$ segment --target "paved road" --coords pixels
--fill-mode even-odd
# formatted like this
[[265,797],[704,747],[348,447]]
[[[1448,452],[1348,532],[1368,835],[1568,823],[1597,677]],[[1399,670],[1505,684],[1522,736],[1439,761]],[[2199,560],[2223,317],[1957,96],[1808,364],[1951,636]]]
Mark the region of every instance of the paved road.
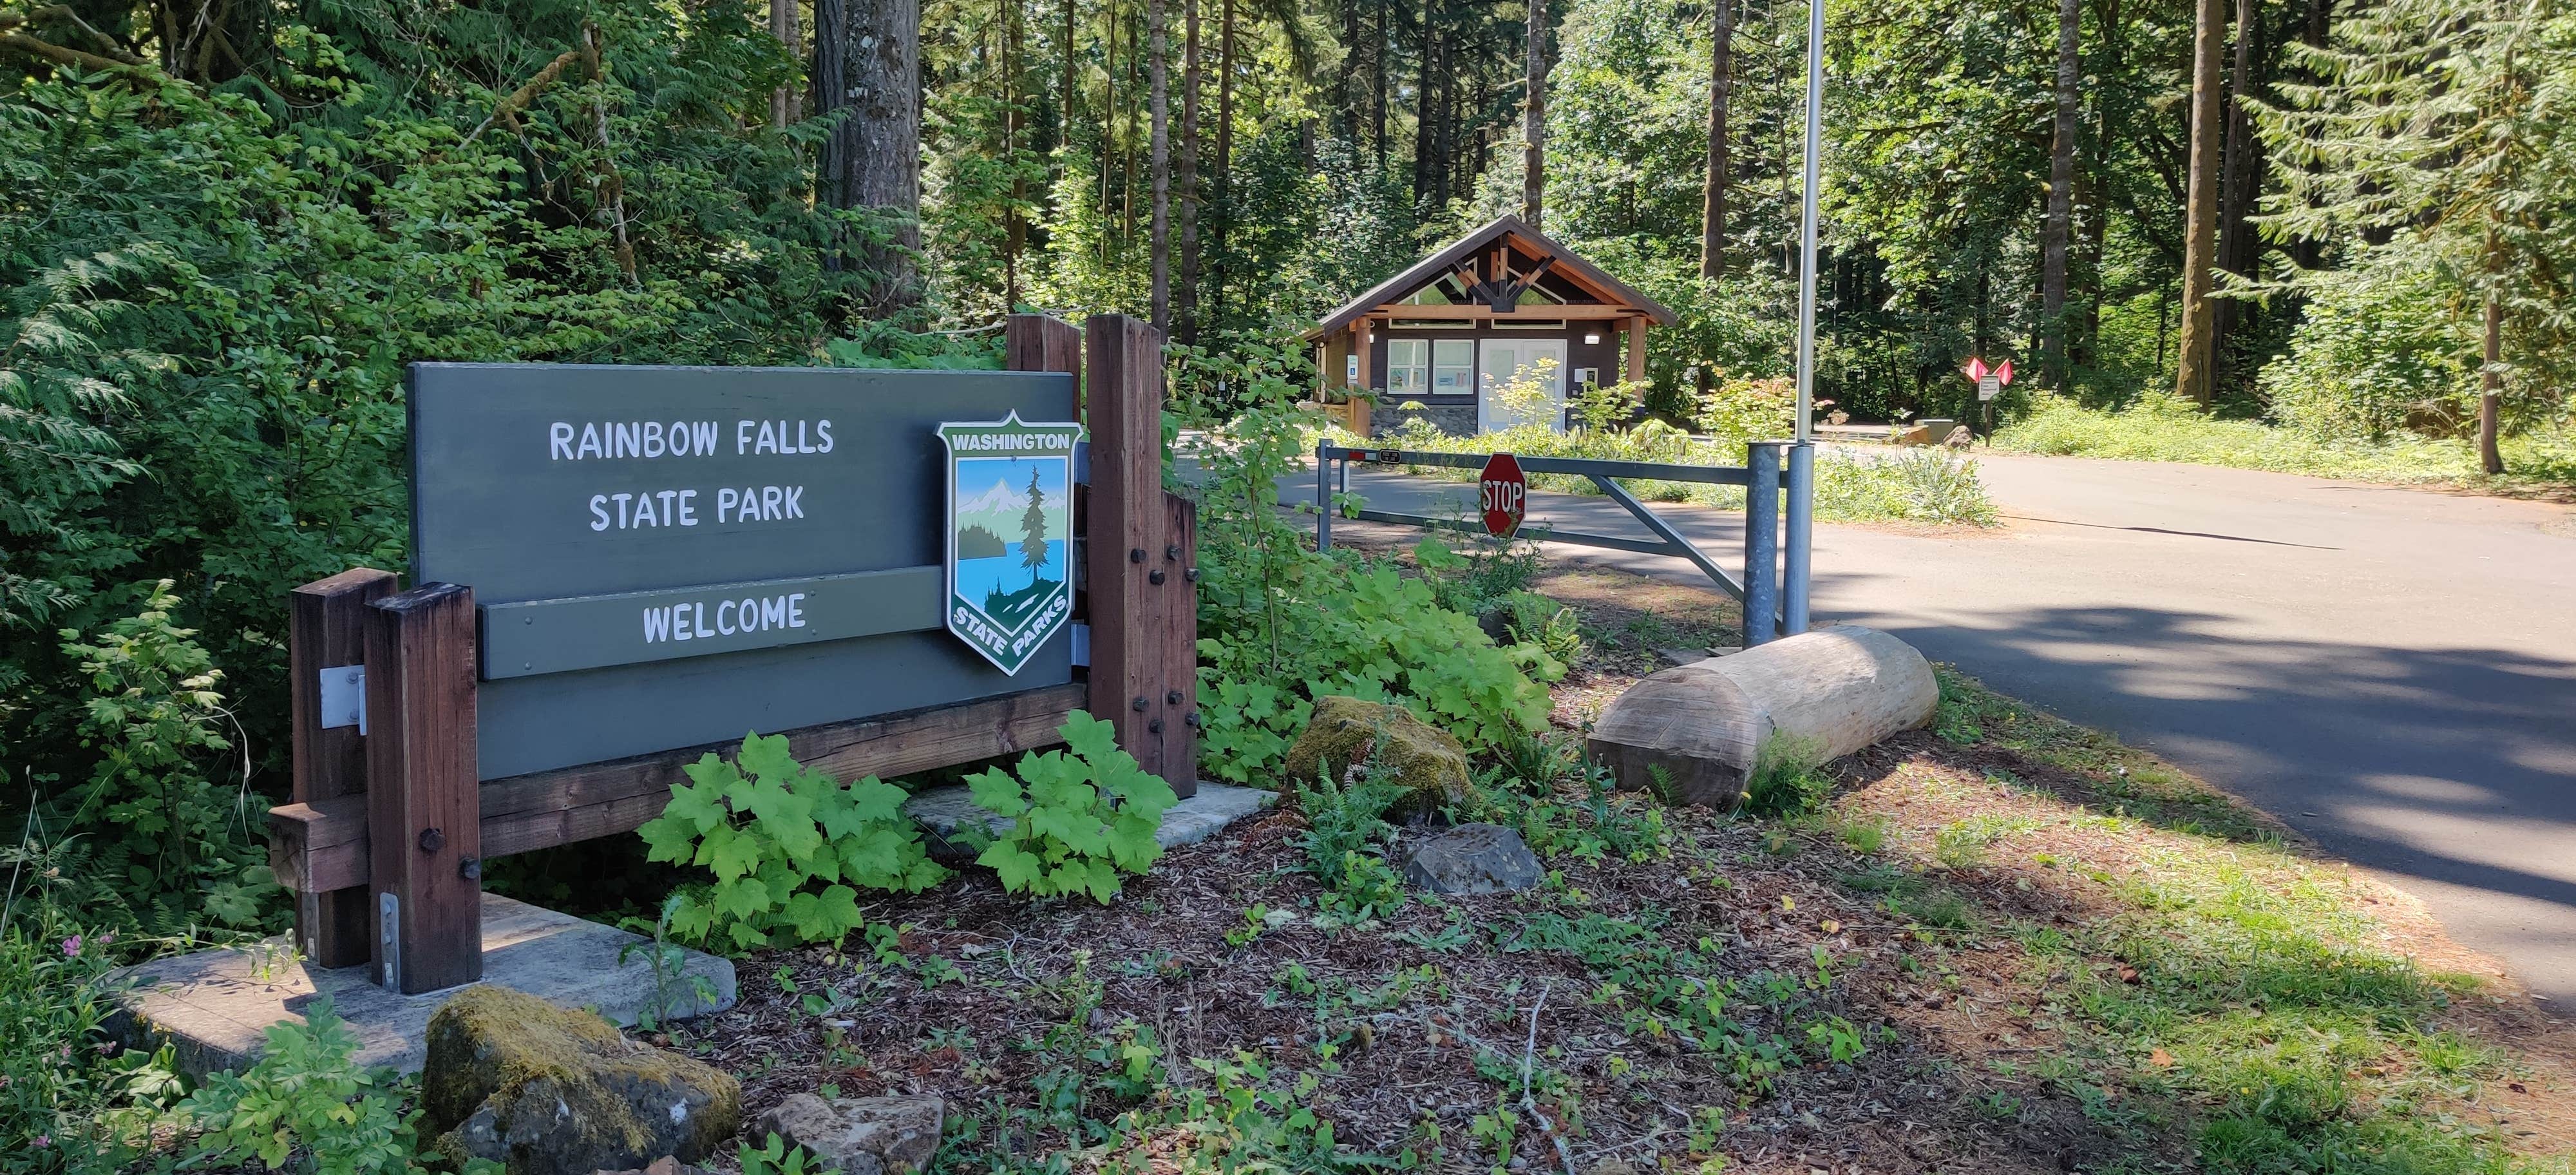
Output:
[[[1816,543],[1815,616],[1884,628],[2010,692],[2154,750],[2273,813],[2322,844],[2422,897],[2459,941],[2500,957],[2563,1014],[2576,1014],[2576,512],[2555,506],[2208,467],[2059,458],[1986,457],[1981,467],[2008,526],[1989,534],[1917,534],[1863,525],[1820,525]],[[1446,514],[1459,485],[1361,473],[1352,484],[1377,508]],[[1601,499],[1534,494],[1533,520],[1644,537],[1622,511]],[[1740,566],[1740,516],[1675,506],[1666,515],[1722,564]],[[1554,552],[1686,580],[1697,575],[1678,560],[1559,546]],[[1282,485],[1291,500],[1311,501],[1312,474]]]

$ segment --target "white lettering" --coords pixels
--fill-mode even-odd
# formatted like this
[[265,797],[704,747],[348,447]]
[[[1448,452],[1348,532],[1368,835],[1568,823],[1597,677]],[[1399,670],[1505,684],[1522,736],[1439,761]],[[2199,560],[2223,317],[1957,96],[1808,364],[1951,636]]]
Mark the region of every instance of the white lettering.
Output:
[[575,459],[572,444],[575,431],[569,422],[554,422],[549,427],[550,460],[568,460]]
[[801,505],[801,494],[803,486],[785,487],[782,501],[787,517],[802,518]]
[[756,422],[746,419],[737,421],[737,455],[747,454],[752,451],[751,447],[752,443],[751,436]]
[[753,450],[754,454],[765,453],[775,454],[780,452],[778,435],[771,422],[763,420],[758,423],[758,438]]
[[629,457],[639,455],[641,450],[638,426],[631,422],[616,422],[611,425],[611,457]]
[[697,522],[694,511],[693,500],[698,491],[691,489],[678,492],[678,524],[682,526],[695,526]]
[[660,643],[671,639],[672,608],[656,606],[643,609],[643,618],[646,643]]
[[786,611],[788,627],[801,628],[806,625],[801,611],[801,603],[805,597],[804,593],[790,593],[787,598]]
[[831,433],[831,421],[827,419],[817,421],[817,430],[820,441],[817,452],[827,454],[831,452],[833,447],[833,439]]
[[585,424],[582,428],[577,457],[605,457],[599,434],[595,425]]
[[695,628],[694,637],[701,639],[709,638],[717,634],[707,629],[705,622],[705,606],[702,601],[691,607],[692,623]]
[[770,597],[760,601],[760,623],[763,628],[783,627],[786,623],[786,600],[782,597]]
[[629,493],[619,493],[612,496],[612,500],[617,503],[618,508],[619,528],[624,529],[634,525],[628,507],[629,502],[635,496]]
[[594,517],[590,528],[595,531],[603,531],[609,528],[610,520],[605,508],[606,499],[605,495],[593,495],[589,501],[589,508]]
[[736,603],[730,599],[719,603],[717,610],[717,629],[721,634],[732,635],[736,630],[731,618]]
[[696,455],[712,455],[716,444],[717,434],[717,425],[714,421],[693,422],[691,429],[694,451]]
[[662,456],[665,452],[663,425],[657,421],[647,421],[642,423],[642,456],[652,458]]

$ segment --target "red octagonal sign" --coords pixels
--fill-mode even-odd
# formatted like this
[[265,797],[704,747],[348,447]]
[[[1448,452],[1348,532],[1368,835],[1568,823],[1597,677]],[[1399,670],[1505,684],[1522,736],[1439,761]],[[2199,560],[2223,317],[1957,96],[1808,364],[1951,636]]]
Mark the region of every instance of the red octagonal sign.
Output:
[[1480,508],[1484,525],[1493,536],[1508,537],[1514,533],[1525,517],[1527,494],[1526,478],[1515,457],[1508,453],[1498,453],[1491,456],[1479,476]]

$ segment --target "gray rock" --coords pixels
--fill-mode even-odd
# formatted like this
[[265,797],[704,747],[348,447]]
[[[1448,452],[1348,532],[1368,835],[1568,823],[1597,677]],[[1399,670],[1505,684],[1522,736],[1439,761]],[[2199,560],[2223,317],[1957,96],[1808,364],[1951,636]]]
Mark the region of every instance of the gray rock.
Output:
[[799,1093],[758,1116],[749,1136],[763,1143],[773,1132],[791,1146],[804,1148],[845,1175],[899,1175],[926,1170],[940,1142],[945,1103],[936,1095],[923,1095],[825,1099],[815,1094]]
[[1436,832],[1413,842],[1402,856],[1402,871],[1409,882],[1438,894],[1479,894],[1528,889],[1541,882],[1545,870],[1516,830],[1493,824],[1471,823]]
[[564,1009],[522,992],[486,985],[467,988],[430,1019],[421,1098],[427,1132],[450,1161],[481,1158],[504,1164],[510,1175],[587,1175],[591,1172],[632,1170],[669,1155],[681,1162],[699,1162],[735,1133],[740,1119],[738,1081],[703,1063],[626,1039],[615,1028],[591,1013]]

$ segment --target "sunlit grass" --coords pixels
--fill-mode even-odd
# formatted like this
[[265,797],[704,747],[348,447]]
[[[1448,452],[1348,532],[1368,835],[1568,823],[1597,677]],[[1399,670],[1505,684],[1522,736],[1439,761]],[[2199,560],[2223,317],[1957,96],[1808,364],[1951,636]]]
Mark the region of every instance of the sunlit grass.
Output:
[[2340,478],[2403,483],[2448,483],[2507,491],[2576,484],[2576,431],[2562,428],[2504,437],[2499,444],[2509,473],[2495,478],[2481,472],[2473,443],[2464,439],[2432,439],[2408,435],[2377,441],[2320,438],[2297,430],[2253,421],[2212,419],[2166,399],[2150,399],[2120,413],[2088,409],[2068,400],[2046,397],[2031,414],[2000,429],[1992,440],[1997,449],[2039,454],[2193,463]]

